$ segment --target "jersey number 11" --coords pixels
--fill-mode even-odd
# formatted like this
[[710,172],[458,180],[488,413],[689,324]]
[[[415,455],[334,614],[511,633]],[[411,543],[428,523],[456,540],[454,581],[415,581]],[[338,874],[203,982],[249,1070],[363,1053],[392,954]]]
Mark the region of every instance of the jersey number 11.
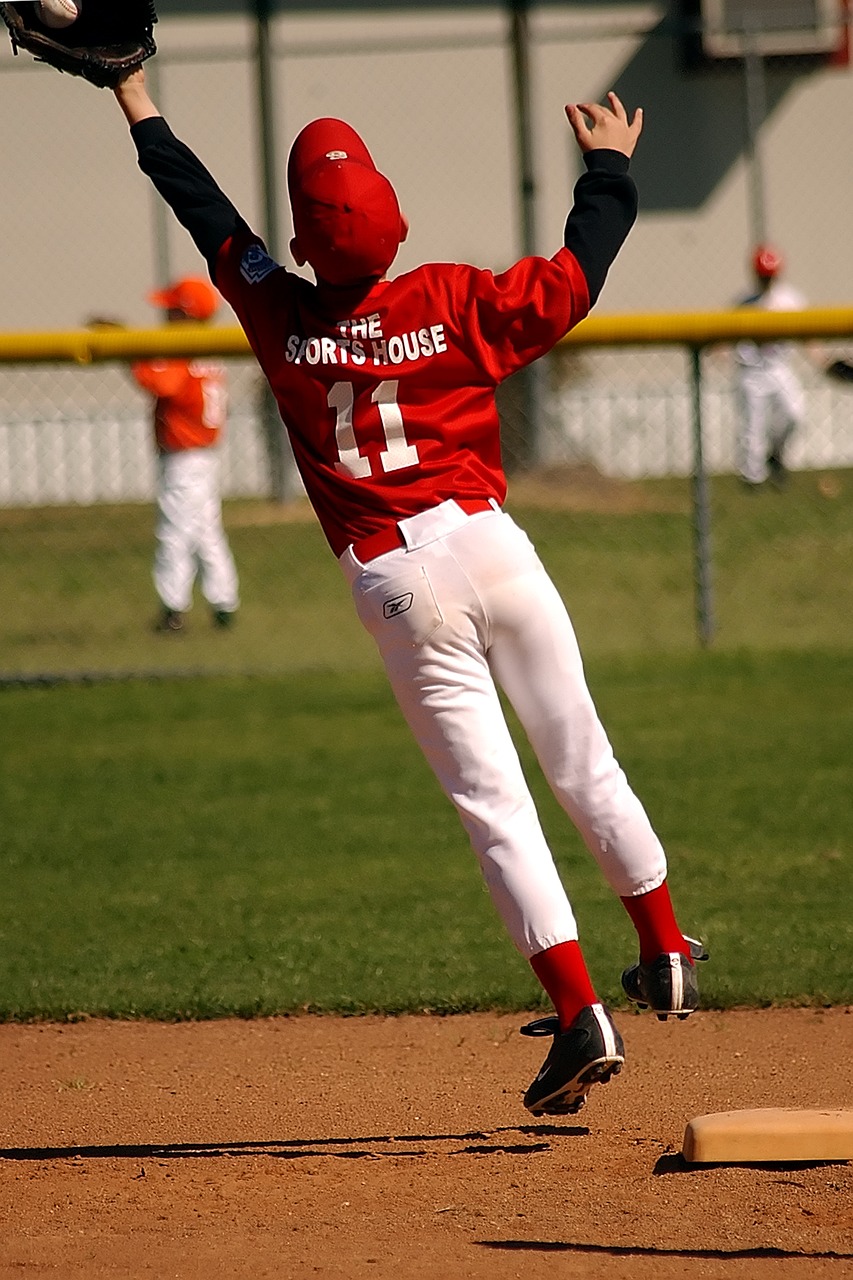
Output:
[[[371,403],[377,407],[386,445],[379,456],[382,468],[386,473],[417,465],[419,458],[416,446],[407,442],[402,414],[397,403],[398,380],[379,382],[371,396]],[[360,454],[357,441],[357,425],[353,417],[354,398],[353,385],[348,382],[336,382],[331,388],[327,397],[328,405],[336,412],[336,427],[335,431],[338,455],[335,467],[338,472],[357,479],[369,477],[372,473],[371,459]]]

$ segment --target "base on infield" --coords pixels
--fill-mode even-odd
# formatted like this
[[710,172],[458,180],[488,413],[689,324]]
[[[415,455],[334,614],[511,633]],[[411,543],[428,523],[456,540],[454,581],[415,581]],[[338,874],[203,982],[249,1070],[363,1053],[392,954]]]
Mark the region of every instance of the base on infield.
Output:
[[682,1149],[683,1158],[690,1163],[744,1163],[842,1161],[853,1160],[853,1110],[802,1110],[779,1108],[764,1108],[708,1114],[696,1117],[687,1123]]

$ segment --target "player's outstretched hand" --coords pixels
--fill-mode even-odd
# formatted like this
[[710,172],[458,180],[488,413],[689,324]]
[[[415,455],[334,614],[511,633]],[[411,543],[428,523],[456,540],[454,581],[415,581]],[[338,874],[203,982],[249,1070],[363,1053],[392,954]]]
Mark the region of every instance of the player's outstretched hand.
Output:
[[622,102],[612,90],[607,95],[609,107],[593,103],[567,104],[565,111],[581,151],[585,152],[595,149],[608,149],[620,151],[630,157],[633,153],[643,125],[643,109],[638,107],[630,122]]

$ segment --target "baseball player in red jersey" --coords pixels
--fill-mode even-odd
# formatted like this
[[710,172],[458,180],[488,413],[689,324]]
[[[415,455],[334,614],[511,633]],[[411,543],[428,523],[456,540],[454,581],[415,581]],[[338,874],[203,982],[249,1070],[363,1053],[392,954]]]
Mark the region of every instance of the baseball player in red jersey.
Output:
[[[131,371],[137,383],[154,398],[153,424],[157,456],[157,516],[154,582],[162,607],[155,629],[166,632],[182,631],[184,614],[191,608],[194,580],[199,573],[201,590],[210,607],[214,626],[229,627],[239,605],[238,576],[222,521],[217,447],[226,417],[227,391],[225,368],[215,362],[169,358],[132,364]],[[149,295],[149,301],[165,311],[169,323],[204,322],[214,316],[220,302],[210,282],[189,276]]]
[[628,911],[639,935],[640,959],[622,974],[627,995],[662,1016],[686,1016],[699,1005],[694,961],[705,954],[676,924],[667,886],[665,851],[615,757],[591,700],[569,614],[526,535],[501,508],[506,493],[494,391],[502,380],[544,354],[588,312],[636,215],[636,192],[627,168],[643,123],[640,111],[630,121],[619,99],[565,108],[585,162],[560,248],[552,259],[527,257],[499,275],[462,264],[428,264],[390,280],[386,274],[408,229],[392,187],[353,128],[338,119],[314,120],[295,138],[288,165],[295,262],[313,268],[315,284],[277,265],[199,160],[173,134],[145,91],[143,72],[135,72],[116,92],[137,149],[139,163],[193,238],[220,290],[234,308],[277,400],[309,498],[351,589],[359,617],[377,644],[399,705],[439,781],[460,814],[498,912],[555,1006],[555,1016],[538,1020],[524,1030],[553,1037],[546,1059],[523,1099],[533,1115],[577,1113],[594,1083],[608,1081],[624,1063],[623,1039],[592,985],[578,940],[576,921],[545,838],[500,706],[499,686],[513,704],[552,789]]

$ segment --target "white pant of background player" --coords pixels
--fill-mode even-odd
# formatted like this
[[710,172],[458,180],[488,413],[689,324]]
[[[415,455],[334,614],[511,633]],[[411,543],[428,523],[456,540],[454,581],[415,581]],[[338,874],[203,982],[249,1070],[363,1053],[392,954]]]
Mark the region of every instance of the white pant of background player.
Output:
[[516,947],[526,957],[578,936],[574,916],[545,838],[501,706],[496,684],[503,688],[519,719],[553,790],[618,896],[632,896],[658,888],[667,874],[663,848],[615,758],[588,691],[575,635],[567,611],[525,533],[505,513],[487,511],[469,517],[452,500],[399,524],[406,546],[361,565],[350,548],[340,559],[361,620],[376,641],[398,703],[438,780],[460,813],[496,907]]
[[165,608],[181,613],[191,609],[194,580],[198,573],[202,593],[212,609],[232,613],[239,605],[237,572],[222,522],[221,501],[219,487],[219,459],[214,448],[197,448],[158,454],[158,475],[156,548],[153,573],[155,588]]
[[742,478],[752,484],[761,484],[769,477],[768,458],[774,456],[782,463],[785,448],[792,434],[803,421],[805,410],[804,393],[799,379],[787,365],[781,362],[766,368],[744,367],[738,371],[737,391],[740,417],[739,447],[737,465]]

